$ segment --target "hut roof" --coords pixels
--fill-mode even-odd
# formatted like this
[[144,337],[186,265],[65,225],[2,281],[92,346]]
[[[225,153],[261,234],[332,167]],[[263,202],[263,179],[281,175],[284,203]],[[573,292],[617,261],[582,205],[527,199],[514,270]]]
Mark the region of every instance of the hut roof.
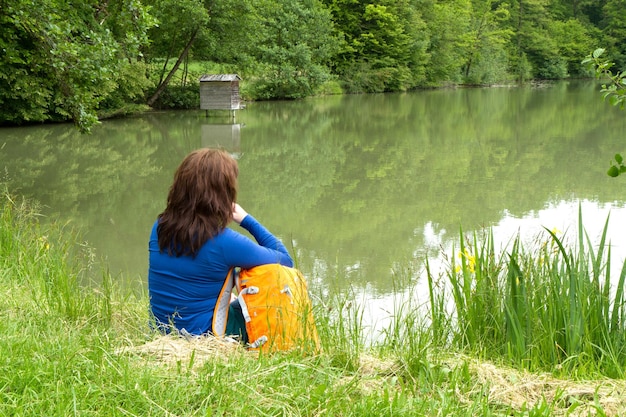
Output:
[[240,78],[237,74],[208,74],[201,77],[200,78],[200,82],[209,82],[213,81],[224,82],[239,80],[241,80],[241,76]]

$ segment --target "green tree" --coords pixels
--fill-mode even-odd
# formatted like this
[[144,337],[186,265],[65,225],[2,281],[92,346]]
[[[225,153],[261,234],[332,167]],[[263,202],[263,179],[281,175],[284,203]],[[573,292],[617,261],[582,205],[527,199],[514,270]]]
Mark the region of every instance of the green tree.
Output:
[[427,50],[430,60],[427,70],[427,80],[430,85],[461,82],[463,68],[466,63],[465,57],[471,55],[472,42],[471,19],[471,4],[469,0],[454,0],[450,1],[428,0],[422,3],[420,10],[427,24],[430,35],[429,46]]
[[510,16],[508,3],[498,4],[491,0],[478,0],[472,2],[472,10],[470,28],[468,39],[468,51],[463,69],[463,77],[465,82],[481,84],[504,80],[507,76],[506,53],[506,47],[514,33],[504,25]]
[[118,75],[116,79],[116,89],[103,99],[100,105],[100,113],[116,113],[125,112],[126,107],[136,108],[131,104],[145,104],[145,91],[153,87],[153,83],[148,79],[148,70],[143,55],[143,50],[150,42],[147,30],[155,26],[156,21],[150,13],[150,7],[144,5],[138,0],[110,0],[106,3],[107,11],[107,27],[119,44],[118,57]]
[[551,22],[548,27],[550,36],[555,42],[557,46],[559,55],[564,61],[567,67],[567,75],[578,77],[591,75],[586,67],[580,65],[580,57],[584,56],[589,50],[593,49],[594,43],[594,39],[598,39],[600,35],[597,30],[593,31],[577,19],[570,19],[566,21],[560,21],[556,20]]
[[330,74],[327,63],[333,54],[336,42],[332,34],[332,24],[329,13],[318,0],[259,0],[257,4],[258,20],[256,31],[257,40],[249,54],[257,61],[257,77],[251,82],[255,97],[263,99],[271,99],[286,98],[290,99],[301,98],[314,94],[317,88],[330,78]]
[[[147,105],[152,106],[157,101],[189,54],[195,41],[205,35],[209,19],[208,12],[202,0],[153,0],[153,12],[159,23],[156,27],[151,30],[150,36],[153,41],[148,53],[150,61],[162,63],[158,76],[157,86],[155,90],[147,100]],[[174,60],[173,65],[170,63]]]
[[0,0],[0,47],[5,54],[0,65],[0,122],[13,123],[71,120],[83,131],[88,131],[91,126],[98,121],[97,112],[101,102],[120,87],[120,78],[131,73],[130,69],[139,54],[139,48],[147,42],[145,35],[146,29],[153,23],[145,7],[135,0],[88,1],[80,0],[70,3],[59,0],[41,0],[35,6],[31,0]]
[[611,53],[612,58],[616,65],[621,68],[626,67],[626,2],[623,0],[607,0],[602,10],[603,15],[602,26],[603,31],[606,36],[607,48]]
[[598,3],[602,3],[603,0],[551,0],[546,6],[552,16],[560,21],[567,21],[571,19],[575,19],[584,22],[588,22],[590,19],[590,13],[594,9],[598,9]]
[[424,84],[428,56],[426,52],[429,37],[427,27],[416,8],[407,0],[394,1],[384,0],[375,2],[354,0],[326,0],[325,4],[330,9],[338,36],[343,40],[336,56],[333,60],[333,70],[340,78],[348,92],[370,92],[401,91]]
[[512,18],[511,23],[515,36],[511,54],[512,60],[512,68],[517,77],[521,81],[532,78],[547,79],[565,78],[567,74],[567,64],[564,58],[560,55],[558,45],[549,32],[549,27],[552,21],[547,5],[547,0],[518,0],[512,2],[511,12]]
[[253,67],[255,62],[253,56],[258,40],[257,32],[259,17],[255,0],[206,0],[205,2],[210,18],[207,27],[207,36],[198,39],[194,48],[194,58],[237,67],[241,72]]

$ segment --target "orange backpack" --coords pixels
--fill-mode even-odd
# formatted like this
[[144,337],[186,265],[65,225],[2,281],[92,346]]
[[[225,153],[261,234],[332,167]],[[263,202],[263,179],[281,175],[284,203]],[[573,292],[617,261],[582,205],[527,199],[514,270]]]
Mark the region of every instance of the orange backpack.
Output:
[[232,288],[236,285],[239,301],[246,324],[249,343],[247,348],[266,352],[282,350],[300,349],[304,351],[319,351],[319,338],[313,316],[312,306],[308,293],[306,280],[299,270],[278,264],[267,264],[248,269],[242,269],[237,279],[230,278],[235,274],[229,274],[229,278],[223,289],[215,309],[213,329],[216,335],[223,335]]

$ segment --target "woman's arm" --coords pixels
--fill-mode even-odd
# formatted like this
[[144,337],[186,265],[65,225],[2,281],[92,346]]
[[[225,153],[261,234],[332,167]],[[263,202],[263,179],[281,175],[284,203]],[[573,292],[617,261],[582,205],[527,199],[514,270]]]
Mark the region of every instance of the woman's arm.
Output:
[[237,257],[236,266],[247,268],[270,263],[280,263],[287,266],[293,266],[293,261],[290,256],[288,251],[284,244],[270,232],[259,222],[254,217],[250,215],[237,204],[233,205],[233,220],[246,230],[253,236],[257,243],[256,244],[244,236],[240,235],[233,237],[232,246],[227,252]]

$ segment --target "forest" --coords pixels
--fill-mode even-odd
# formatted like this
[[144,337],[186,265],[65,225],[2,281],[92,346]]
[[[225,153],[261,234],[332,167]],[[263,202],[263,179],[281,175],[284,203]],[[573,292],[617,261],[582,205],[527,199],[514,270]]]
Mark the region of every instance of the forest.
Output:
[[235,73],[242,77],[242,97],[247,100],[299,99],[314,95],[393,92],[458,85],[490,85],[594,76],[593,69],[580,64],[595,48],[604,48],[608,59],[618,68],[626,67],[626,8],[623,0],[211,0],[0,0],[0,126],[72,120],[83,132],[102,119],[154,108],[198,108],[198,77],[210,73]]

